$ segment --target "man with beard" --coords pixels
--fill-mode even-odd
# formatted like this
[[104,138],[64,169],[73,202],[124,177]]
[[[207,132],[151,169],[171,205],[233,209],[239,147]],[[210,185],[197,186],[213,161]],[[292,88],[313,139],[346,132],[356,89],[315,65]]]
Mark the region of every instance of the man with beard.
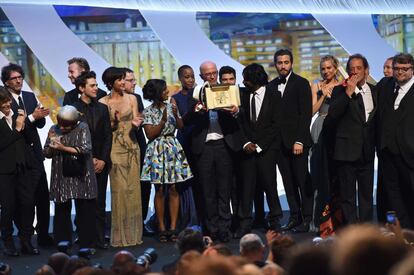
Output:
[[[346,87],[342,85],[337,86],[333,89],[330,106],[324,123],[326,127],[335,129],[334,141],[333,158],[336,162],[339,185],[340,200],[344,223],[346,224],[372,221],[373,215],[373,181],[375,146],[375,116],[377,108],[377,93],[376,88],[366,82],[369,74],[369,67],[368,62],[365,57],[360,54],[356,54],[349,57],[346,68],[350,76],[346,83]],[[358,199],[359,209],[357,209],[357,195]]]
[[414,130],[414,81],[413,72],[414,60],[412,55],[401,53],[393,57],[393,78],[383,78],[378,85],[379,89],[378,93],[381,100],[379,113],[379,123],[380,144],[379,148],[382,159],[383,167],[383,172],[382,177],[384,188],[387,198],[388,210],[394,210],[403,228],[414,228],[414,203],[413,199],[414,181]]
[[286,194],[290,210],[290,217],[288,223],[280,228],[283,230],[292,230],[296,232],[308,232],[312,218],[313,206],[313,195],[308,166],[308,153],[312,143],[310,132],[310,127],[312,115],[312,95],[310,86],[307,80],[292,71],[293,59],[292,53],[286,49],[281,49],[276,52],[274,56],[274,63],[279,76],[269,83],[269,88],[276,92],[278,91],[282,94],[280,131],[281,137],[280,153],[278,157],[278,164]]
[[[70,79],[71,83],[75,85],[75,81],[78,76],[83,72],[88,72],[90,71],[90,67],[88,62],[85,58],[79,57],[73,57],[67,61],[68,67],[68,78]],[[81,94],[79,90],[75,87],[75,88],[67,92],[64,97],[62,106],[68,105],[72,105],[73,103],[77,101]],[[97,98],[96,99],[98,100],[103,97],[107,95],[106,92],[98,88]]]

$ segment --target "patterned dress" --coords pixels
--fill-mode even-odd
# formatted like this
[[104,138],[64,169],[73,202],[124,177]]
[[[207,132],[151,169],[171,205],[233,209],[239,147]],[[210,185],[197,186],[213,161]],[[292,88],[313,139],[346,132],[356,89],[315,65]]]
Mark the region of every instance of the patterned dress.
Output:
[[50,128],[49,133],[53,132],[57,136],[61,138],[62,144],[73,147],[77,147],[86,158],[86,173],[84,177],[63,177],[63,153],[54,149],[49,146],[51,141],[49,137],[46,139],[44,154],[45,152],[46,157],[52,157],[52,163],[50,187],[50,200],[59,203],[64,203],[72,199],[93,199],[97,197],[97,183],[92,160],[92,146],[90,132],[87,124],[81,121],[75,128],[68,133],[62,134],[58,126],[55,125]]
[[[142,170],[141,179],[143,181],[148,181],[154,184],[173,184],[185,181],[193,177],[182,147],[174,135],[176,127],[176,121],[172,109],[172,104],[168,103],[166,104],[167,112],[167,121],[160,135],[160,136],[149,142],[146,151]],[[163,114],[164,108],[159,109],[151,105],[143,110],[144,120],[144,125],[158,125],[161,121]]]
[[[140,149],[133,131],[131,122],[133,118],[132,103],[131,107],[120,111],[120,116],[117,129],[113,131],[113,135],[111,155],[112,167],[110,172],[112,220],[111,229],[111,246],[116,247],[121,247],[137,245],[142,243],[142,235],[143,229],[140,180]],[[115,111],[106,101],[110,114],[111,121],[115,120]]]

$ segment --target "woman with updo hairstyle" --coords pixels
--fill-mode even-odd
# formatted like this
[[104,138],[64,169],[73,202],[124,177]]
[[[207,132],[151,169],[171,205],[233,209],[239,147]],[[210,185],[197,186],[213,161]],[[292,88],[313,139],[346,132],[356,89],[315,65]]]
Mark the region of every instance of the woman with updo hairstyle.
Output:
[[142,243],[143,222],[142,213],[140,178],[140,150],[134,130],[141,125],[143,120],[138,110],[136,96],[124,92],[125,88],[125,69],[114,67],[109,67],[103,72],[102,79],[110,92],[107,96],[103,97],[99,101],[107,106],[110,114],[111,126],[113,131],[111,156],[112,167],[110,171],[111,199],[111,237],[110,244],[114,247],[121,247],[137,245]]
[[[55,214],[53,222],[53,232],[55,242],[66,241],[72,242],[72,233],[73,231],[71,218],[72,198],[75,203],[77,226],[80,248],[86,248],[93,247],[95,238],[94,234],[95,230],[95,208],[97,193],[97,183],[92,158],[92,143],[88,125],[84,122],[79,121],[80,116],[76,108],[70,105],[66,105],[60,109],[57,115],[57,119],[58,123],[50,128],[44,148],[44,156],[52,159],[51,177],[50,184],[50,198],[55,204]],[[75,166],[69,165],[69,162],[78,162],[81,169]]]
[[314,121],[311,128],[311,134],[314,144],[311,149],[310,158],[310,171],[315,192],[316,192],[314,214],[314,224],[317,230],[321,221],[320,219],[325,206],[329,202],[333,189],[331,189],[331,183],[334,179],[334,162],[329,156],[330,149],[329,140],[330,131],[323,128],[324,119],[328,113],[329,105],[332,92],[335,86],[340,85],[338,78],[338,72],[339,62],[333,55],[326,55],[321,58],[320,65],[320,72],[322,79],[316,80],[311,87],[312,92],[313,114],[317,113],[317,117]]
[[[168,96],[168,89],[164,80],[156,79],[149,79],[143,87],[143,97],[153,103],[143,111],[144,119],[143,125],[146,135],[149,141],[145,155],[141,178],[142,181],[147,181],[154,184],[156,191],[154,203],[159,230],[159,242],[166,242],[169,240],[175,242],[178,236],[177,225],[180,198],[177,189],[177,184],[184,182],[193,177],[187,160],[184,153],[182,146],[174,135],[176,128],[183,129],[183,123],[177,109],[176,102],[172,99],[171,103],[167,102]],[[169,203],[170,229],[166,230],[165,211],[165,196],[168,194]]]

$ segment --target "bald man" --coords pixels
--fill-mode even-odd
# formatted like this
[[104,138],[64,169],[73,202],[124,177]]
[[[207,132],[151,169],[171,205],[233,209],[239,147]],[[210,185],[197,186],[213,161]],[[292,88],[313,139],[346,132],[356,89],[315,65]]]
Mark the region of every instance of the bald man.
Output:
[[[242,149],[239,126],[236,121],[235,116],[238,111],[238,107],[234,106],[228,109],[210,110],[206,108],[196,112],[195,108],[190,108],[191,111],[184,116],[184,124],[193,126],[191,149],[196,159],[196,168],[202,193],[204,199],[203,203],[205,211],[205,216],[203,220],[207,232],[213,239],[225,242],[230,241],[230,232],[231,216],[229,203],[230,199],[231,185],[233,173],[233,166],[232,155]],[[200,77],[212,86],[217,85],[218,70],[216,64],[211,61],[205,61],[200,66]],[[196,105],[198,101],[194,99],[193,106]]]

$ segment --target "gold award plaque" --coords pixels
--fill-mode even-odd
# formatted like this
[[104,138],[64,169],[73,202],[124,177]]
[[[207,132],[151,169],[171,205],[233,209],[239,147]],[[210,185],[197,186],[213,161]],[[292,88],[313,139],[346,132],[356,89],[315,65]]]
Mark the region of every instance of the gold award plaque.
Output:
[[215,109],[226,108],[230,107],[234,105],[236,106],[240,106],[240,98],[239,87],[236,85],[219,85],[205,88],[206,93],[207,109]]

